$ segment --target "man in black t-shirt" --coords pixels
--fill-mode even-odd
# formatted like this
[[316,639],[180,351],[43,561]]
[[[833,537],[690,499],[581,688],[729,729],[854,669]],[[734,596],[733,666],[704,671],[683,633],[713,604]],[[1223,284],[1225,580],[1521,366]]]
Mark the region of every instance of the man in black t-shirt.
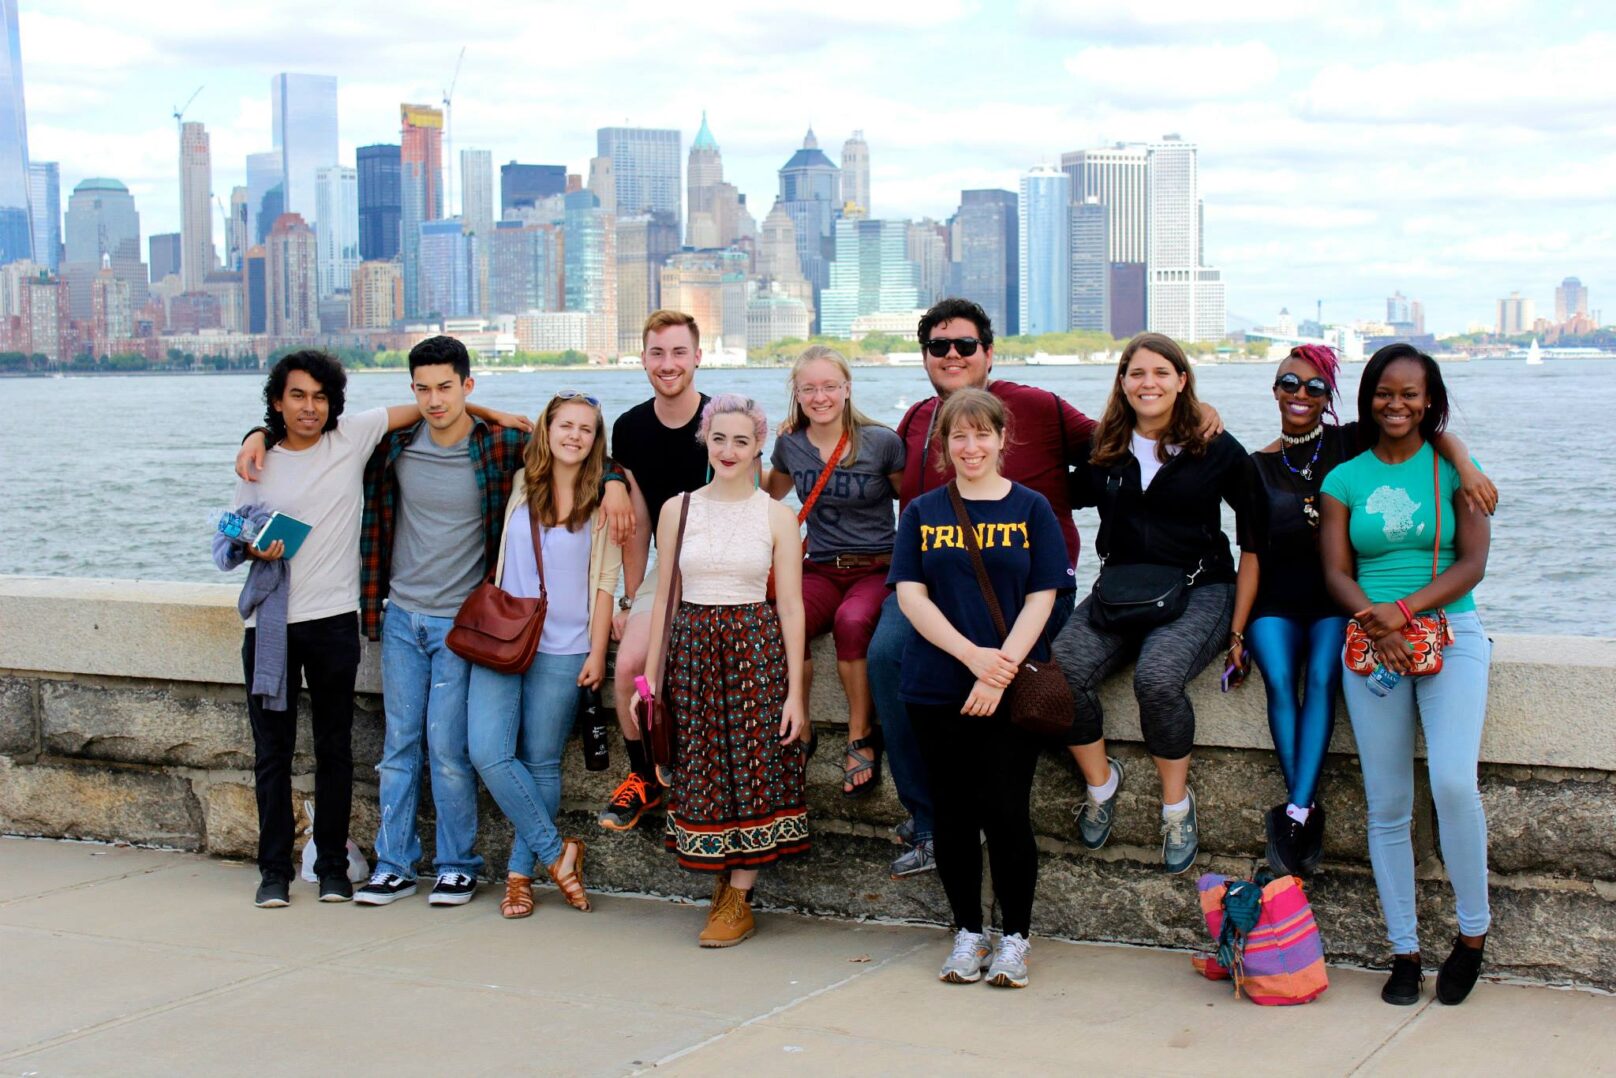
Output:
[[660,805],[663,794],[633,715],[634,679],[645,671],[658,566],[649,560],[657,520],[664,503],[707,482],[707,452],[697,439],[701,413],[709,398],[696,390],[692,381],[701,357],[698,327],[693,317],[679,311],[657,310],[648,317],[642,332],[642,359],[654,396],[622,414],[613,425],[611,448],[615,460],[627,474],[637,518],[636,534],[624,548],[625,592],[612,628],[618,644],[614,677],[614,701],[632,769],[599,814],[600,826],[613,830],[632,830],[646,809]]

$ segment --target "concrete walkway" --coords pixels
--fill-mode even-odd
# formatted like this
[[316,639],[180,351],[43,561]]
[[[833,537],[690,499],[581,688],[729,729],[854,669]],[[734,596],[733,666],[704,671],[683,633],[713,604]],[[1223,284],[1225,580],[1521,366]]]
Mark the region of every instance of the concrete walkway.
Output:
[[545,890],[531,920],[504,922],[489,887],[467,908],[430,909],[423,894],[384,909],[318,904],[310,884],[295,884],[291,909],[253,909],[254,868],[183,853],[0,838],[0,1075],[328,1074],[365,1068],[386,1075],[622,1074],[651,1069],[684,1074],[1071,1074],[1503,1074],[1616,1074],[1616,997],[1485,982],[1460,1009],[1434,1003],[1392,1008],[1378,999],[1381,974],[1332,968],[1330,990],[1311,1006],[1261,1009],[1191,975],[1185,954],[1035,940],[1032,987],[1020,992],[939,984],[934,972],[947,944],[939,929],[840,923],[787,915],[764,915],[756,938],[730,951],[701,951],[693,943],[705,909],[631,897],[598,896],[593,914],[578,914]]

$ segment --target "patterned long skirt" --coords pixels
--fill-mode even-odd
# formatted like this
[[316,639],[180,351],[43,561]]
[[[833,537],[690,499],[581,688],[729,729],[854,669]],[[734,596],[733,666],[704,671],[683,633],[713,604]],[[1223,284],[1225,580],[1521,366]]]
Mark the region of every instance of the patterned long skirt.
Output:
[[666,845],[685,869],[708,872],[758,868],[809,851],[804,791],[805,756],[801,741],[781,745],[779,727],[788,686],[787,663],[776,609],[768,603],[716,606],[681,603],[674,615],[669,644],[666,681],[676,737],[676,758],[667,819]]

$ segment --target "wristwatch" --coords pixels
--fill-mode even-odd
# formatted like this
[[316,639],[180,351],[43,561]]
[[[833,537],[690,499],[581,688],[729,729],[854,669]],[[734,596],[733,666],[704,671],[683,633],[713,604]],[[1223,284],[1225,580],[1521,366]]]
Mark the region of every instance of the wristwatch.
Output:
[[631,610],[634,601],[634,597],[626,594],[618,598],[617,602],[617,606],[620,611],[627,611]]

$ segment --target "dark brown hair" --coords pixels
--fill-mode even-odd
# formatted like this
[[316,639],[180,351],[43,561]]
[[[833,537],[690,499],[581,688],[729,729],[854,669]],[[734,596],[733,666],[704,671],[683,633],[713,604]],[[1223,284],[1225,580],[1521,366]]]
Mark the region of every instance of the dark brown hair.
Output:
[[1200,433],[1201,407],[1195,392],[1194,374],[1186,355],[1178,343],[1164,334],[1147,332],[1134,336],[1123,349],[1109,400],[1092,438],[1091,462],[1096,466],[1111,467],[1131,451],[1131,437],[1137,422],[1137,416],[1123,389],[1125,377],[1132,360],[1138,352],[1145,351],[1161,356],[1186,378],[1184,385],[1176,397],[1167,428],[1157,440],[1158,459],[1167,461],[1167,446],[1174,445],[1192,456],[1204,453],[1208,442]]

